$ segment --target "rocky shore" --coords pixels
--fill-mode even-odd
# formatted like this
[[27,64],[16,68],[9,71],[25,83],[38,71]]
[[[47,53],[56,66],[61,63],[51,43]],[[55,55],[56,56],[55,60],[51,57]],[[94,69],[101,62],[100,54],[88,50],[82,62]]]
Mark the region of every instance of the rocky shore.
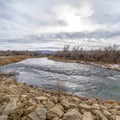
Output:
[[120,103],[113,100],[109,100],[107,101],[96,99],[90,99],[72,95],[60,92],[52,92],[45,90],[39,89],[35,87],[21,83],[20,83],[15,80],[8,80],[5,76],[1,78],[0,79],[0,120],[120,120]]

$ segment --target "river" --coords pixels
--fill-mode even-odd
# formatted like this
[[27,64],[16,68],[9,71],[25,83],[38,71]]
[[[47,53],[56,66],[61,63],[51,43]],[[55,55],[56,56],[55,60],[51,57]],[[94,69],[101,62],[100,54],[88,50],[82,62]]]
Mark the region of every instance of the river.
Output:
[[74,94],[87,97],[106,99],[114,99],[118,101],[120,101],[120,71],[111,70],[92,65],[88,65],[76,63],[71,63],[61,62],[50,60],[46,58],[30,58],[20,62],[6,65],[0,67],[0,71],[8,73],[8,72],[15,71],[19,73],[16,77],[18,81],[32,85],[34,85],[41,88],[52,90],[56,90],[59,82],[59,84],[64,91]]

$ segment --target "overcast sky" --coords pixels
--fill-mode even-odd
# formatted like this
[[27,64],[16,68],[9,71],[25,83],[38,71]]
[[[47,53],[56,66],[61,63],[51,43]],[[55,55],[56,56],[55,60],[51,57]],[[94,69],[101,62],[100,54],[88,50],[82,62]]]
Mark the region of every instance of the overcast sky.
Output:
[[78,45],[86,49],[93,48],[104,47],[104,46],[116,44],[120,46],[120,0],[0,0],[0,49],[4,50],[13,49],[20,50],[24,49],[35,50],[58,50],[62,48],[65,44]]

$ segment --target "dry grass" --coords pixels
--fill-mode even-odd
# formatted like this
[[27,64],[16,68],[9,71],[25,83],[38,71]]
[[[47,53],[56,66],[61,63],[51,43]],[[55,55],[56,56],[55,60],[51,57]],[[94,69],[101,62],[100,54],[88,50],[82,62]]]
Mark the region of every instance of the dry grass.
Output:
[[0,60],[0,66],[3,65],[17,62],[21,61],[25,59],[29,58],[29,56],[11,56],[7,57],[1,57]]
[[48,56],[48,59],[56,61],[67,62],[73,62],[75,60],[68,59],[70,58],[62,57],[50,56]]

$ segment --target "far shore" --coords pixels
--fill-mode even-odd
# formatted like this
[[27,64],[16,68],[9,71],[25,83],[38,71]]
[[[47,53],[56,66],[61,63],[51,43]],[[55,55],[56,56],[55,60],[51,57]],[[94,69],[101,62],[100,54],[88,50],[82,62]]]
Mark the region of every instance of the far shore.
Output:
[[104,68],[112,70],[120,71],[120,64],[115,64],[111,63],[110,65],[110,63],[96,62],[86,61],[76,60],[72,60],[68,58],[64,57],[61,57],[49,56],[48,59],[56,61],[67,62],[76,63],[85,64],[98,66]]

